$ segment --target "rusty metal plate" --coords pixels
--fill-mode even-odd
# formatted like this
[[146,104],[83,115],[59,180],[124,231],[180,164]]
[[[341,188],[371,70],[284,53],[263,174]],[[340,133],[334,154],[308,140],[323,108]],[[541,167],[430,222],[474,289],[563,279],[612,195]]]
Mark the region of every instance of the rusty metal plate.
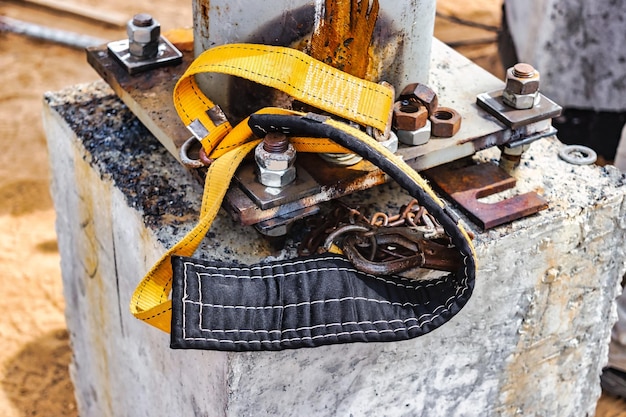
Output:
[[87,61],[105,81],[109,84],[116,94],[129,108],[135,115],[167,149],[180,162],[179,149],[189,137],[189,132],[179,118],[172,100],[173,90],[178,79],[193,60],[193,53],[183,52],[182,64],[164,67],[132,75],[109,54],[106,44],[98,47],[87,48]]
[[245,192],[239,187],[231,187],[225,197],[225,205],[237,221],[245,225],[251,225],[278,217],[286,217],[303,209],[317,204],[344,196],[356,191],[364,190],[382,184],[388,180],[385,173],[367,161],[362,161],[351,167],[337,167],[323,160],[316,154],[303,154],[298,154],[297,168],[299,174],[304,172],[312,178],[319,188],[319,192],[305,195],[298,199],[278,205],[271,205],[264,210]]
[[[432,138],[428,143],[418,146],[401,145],[397,153],[411,166],[419,171],[473,155],[476,151],[530,137],[550,133],[546,127],[537,123],[522,127],[513,131],[492,115],[479,108],[475,103],[477,94],[503,87],[504,83],[439,41],[433,38],[429,85],[437,91],[440,103],[455,109],[464,117],[461,129],[453,138]],[[190,135],[174,109],[172,95],[175,84],[193,60],[193,53],[184,51],[182,65],[160,68],[131,76],[107,51],[106,45],[87,49],[88,61],[128,107],[168,150],[180,162],[179,149]],[[368,162],[364,161],[352,167],[333,167],[314,154],[298,154],[298,163],[320,186],[319,192],[309,195],[305,192],[290,201],[274,207],[263,204],[263,208],[236,186],[230,188],[224,202],[231,215],[243,224],[251,225],[277,217],[284,217],[308,207],[384,183],[387,176]]]
[[[478,150],[507,143],[512,137],[510,129],[493,116],[480,109],[475,103],[477,94],[505,87],[503,82],[436,39],[433,38],[429,79],[429,85],[437,92],[440,105],[455,108],[463,117],[462,128],[453,138],[434,138],[424,145],[416,146],[401,145],[398,152],[415,170],[422,170],[472,155]],[[92,66],[141,121],[170,152],[179,160],[179,149],[190,135],[178,117],[173,105],[172,94],[176,82],[193,60],[193,53],[183,51],[183,63],[177,66],[161,68],[132,76],[107,53],[106,45],[87,49],[87,59]]]
[[516,180],[499,167],[489,163],[459,167],[452,164],[444,165],[424,171],[423,173],[437,189],[446,195],[452,200],[467,214],[469,218],[484,230],[490,229],[536,213],[547,208],[549,203],[535,192],[531,192],[519,195],[494,203],[485,203],[478,200],[515,187]]

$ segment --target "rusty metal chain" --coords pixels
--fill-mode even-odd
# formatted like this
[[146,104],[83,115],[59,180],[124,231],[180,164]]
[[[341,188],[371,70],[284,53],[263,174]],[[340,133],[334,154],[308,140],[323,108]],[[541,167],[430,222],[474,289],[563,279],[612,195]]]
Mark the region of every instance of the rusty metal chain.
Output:
[[305,255],[329,251],[336,244],[358,269],[364,272],[379,275],[397,274],[416,268],[423,268],[454,272],[462,262],[458,253],[451,245],[450,241],[441,226],[415,199],[401,207],[397,213],[376,212],[370,218],[358,210],[338,201],[336,208],[322,217],[309,218],[307,226],[311,230],[302,241],[299,249],[300,255]]

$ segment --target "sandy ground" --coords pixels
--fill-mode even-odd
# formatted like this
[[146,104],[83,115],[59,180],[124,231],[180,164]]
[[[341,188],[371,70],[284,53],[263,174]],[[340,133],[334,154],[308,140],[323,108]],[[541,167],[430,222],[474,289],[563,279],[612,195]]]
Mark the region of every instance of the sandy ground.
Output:
[[[76,416],[77,412],[67,368],[72,356],[65,324],[59,257],[54,226],[55,214],[49,192],[49,175],[45,135],[41,123],[42,94],[46,91],[57,90],[69,85],[96,80],[97,76],[86,62],[84,52],[62,46],[31,40],[21,36],[0,32],[0,69],[2,76],[0,86],[0,272],[0,281],[5,291],[0,319],[0,415],[7,417],[35,416]],[[0,15],[111,40],[125,38],[124,29],[116,29],[36,8],[24,6],[23,2],[0,2]],[[95,0],[71,0],[76,3],[129,16],[142,11],[150,11],[161,21],[163,30],[191,26],[191,1],[180,7],[172,0],[147,0],[99,2]],[[500,0],[439,0],[438,11],[495,26],[500,25]],[[444,41],[474,40],[496,37],[493,32],[470,28],[438,18],[436,35]],[[458,48],[461,52],[497,75],[502,76],[494,42]],[[597,416],[626,416],[626,403],[603,397]]]

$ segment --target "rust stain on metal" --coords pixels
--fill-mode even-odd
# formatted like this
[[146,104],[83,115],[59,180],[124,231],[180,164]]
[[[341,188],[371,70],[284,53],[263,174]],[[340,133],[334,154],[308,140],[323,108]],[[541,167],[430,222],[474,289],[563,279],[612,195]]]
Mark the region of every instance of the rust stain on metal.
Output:
[[362,161],[351,167],[338,167],[327,163],[314,154],[301,153],[298,157],[297,168],[301,174],[304,170],[314,178],[321,188],[317,192],[304,196],[297,200],[283,204],[281,206],[262,209],[239,188],[231,188],[224,199],[229,211],[237,221],[245,225],[255,224],[279,216],[283,216],[289,213],[327,201],[347,195],[356,191],[361,191],[386,182],[387,178],[386,174],[368,161]]
[[370,4],[370,0],[326,0],[323,19],[319,27],[312,36],[311,45],[311,56],[334,67],[360,78],[365,78],[368,72],[369,58],[369,50],[372,43],[373,35],[379,11],[379,1],[375,0]]
[[549,207],[547,201],[536,193],[532,192],[519,195],[494,203],[484,203],[477,200],[513,188],[516,183],[516,179],[510,176],[500,168],[491,164],[480,164],[465,167],[459,169],[450,165],[444,165],[424,171],[424,175],[431,180],[436,187],[446,194],[460,206],[472,220],[485,230],[534,214]]

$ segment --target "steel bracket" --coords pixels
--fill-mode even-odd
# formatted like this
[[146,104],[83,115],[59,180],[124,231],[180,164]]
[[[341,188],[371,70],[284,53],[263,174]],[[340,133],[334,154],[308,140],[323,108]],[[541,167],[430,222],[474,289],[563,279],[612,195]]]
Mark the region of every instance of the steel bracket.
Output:
[[480,202],[480,199],[514,188],[516,184],[516,180],[499,167],[490,163],[476,164],[458,168],[458,164],[453,163],[432,168],[423,172],[435,187],[450,199],[474,222],[484,230],[490,229],[533,214],[549,207],[546,200],[535,192],[530,192],[518,195],[493,203]]

